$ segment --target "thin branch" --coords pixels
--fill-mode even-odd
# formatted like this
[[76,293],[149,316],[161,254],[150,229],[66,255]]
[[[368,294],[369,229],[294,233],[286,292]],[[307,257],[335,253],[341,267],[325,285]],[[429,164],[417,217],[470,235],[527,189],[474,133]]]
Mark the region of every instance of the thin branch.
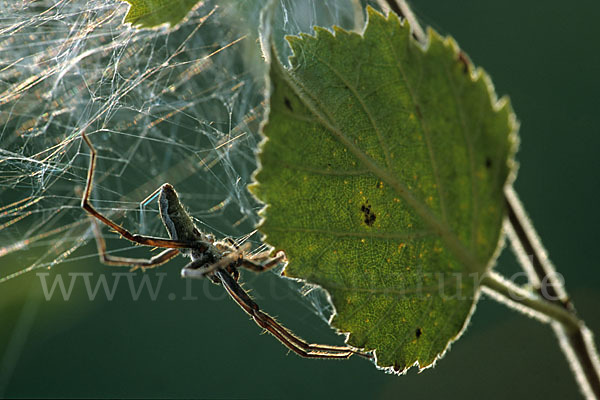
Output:
[[509,239],[519,261],[528,275],[530,281],[543,298],[550,302],[562,305],[566,309],[573,310],[566,292],[562,278],[557,274],[531,222],[527,217],[523,207],[511,185],[505,189],[505,199],[508,217],[508,222],[505,226]]
[[583,323],[576,316],[564,308],[560,306],[545,300],[534,292],[520,287],[495,272],[491,271],[482,278],[481,284],[485,292],[495,299],[508,305],[518,311],[547,323],[554,322],[560,323],[569,334],[578,331]]
[[[571,314],[576,318],[576,311],[565,290],[562,278],[558,275],[545,250],[515,191],[512,187],[508,187],[504,190],[508,216],[507,232],[509,239],[518,259],[531,282],[542,299],[549,303],[555,304]],[[566,329],[565,325],[551,324],[559,340],[560,345],[568,360],[572,370],[584,395],[589,399],[600,399],[600,362],[591,332],[581,320],[578,330]]]

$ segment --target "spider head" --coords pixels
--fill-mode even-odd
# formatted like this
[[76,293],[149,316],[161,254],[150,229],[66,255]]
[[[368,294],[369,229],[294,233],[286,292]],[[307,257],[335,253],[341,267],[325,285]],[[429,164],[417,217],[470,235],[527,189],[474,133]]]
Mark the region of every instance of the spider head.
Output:
[[196,228],[190,216],[186,211],[180,201],[176,192],[171,184],[164,183],[161,188],[159,198],[159,207],[161,218],[168,232],[171,239],[189,241],[196,241],[203,240],[201,233]]

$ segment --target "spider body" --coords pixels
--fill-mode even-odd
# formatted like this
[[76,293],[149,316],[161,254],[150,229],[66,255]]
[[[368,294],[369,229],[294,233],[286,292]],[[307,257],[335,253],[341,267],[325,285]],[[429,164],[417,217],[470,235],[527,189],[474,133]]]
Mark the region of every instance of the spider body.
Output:
[[[333,346],[307,343],[282,326],[272,317],[262,311],[241,286],[238,282],[239,276],[238,268],[242,267],[257,272],[261,272],[286,261],[284,252],[278,252],[275,257],[270,257],[270,251],[252,255],[247,253],[250,248],[250,242],[240,246],[232,239],[215,240],[214,236],[200,231],[194,224],[192,219],[185,209],[172,185],[165,183],[159,189],[158,197],[160,216],[170,238],[166,239],[135,234],[130,232],[107,217],[94,208],[89,200],[93,185],[96,156],[96,151],[86,134],[82,132],[82,138],[90,149],[90,160],[85,190],[82,199],[81,206],[93,219],[92,226],[101,262],[111,265],[145,269],[160,266],[179,254],[186,256],[192,260],[181,270],[182,278],[210,278],[214,283],[222,285],[233,300],[261,327],[270,333],[289,349],[301,356],[309,358],[347,358],[355,354],[371,359],[371,355],[346,346]],[[112,228],[126,239],[137,244],[166,249],[150,259],[138,259],[113,256],[107,253],[105,242],[100,232],[99,221]]]
[[[158,199],[160,216],[164,225],[168,232],[171,239],[202,243],[206,244],[214,242],[212,235],[208,235],[201,232],[196,228],[191,218],[182,205],[175,190],[171,184],[166,183],[161,186]],[[192,249],[185,249],[181,252],[184,252]]]
[[[182,205],[174,188],[171,184],[166,183],[161,186],[158,198],[160,217],[171,239],[176,240],[181,240],[196,244],[196,246],[180,250],[181,254],[190,258],[192,262],[189,264],[197,265],[199,269],[203,266],[213,265],[225,255],[232,252],[233,248],[225,248],[219,243],[215,243],[214,235],[206,234],[197,229],[192,219]],[[220,283],[211,275],[210,278],[216,283]],[[235,272],[237,275],[237,268]]]
[[[182,277],[193,276],[201,277],[206,276],[215,283],[220,284],[220,280],[214,273],[218,267],[224,268],[237,282],[239,278],[238,266],[243,266],[243,252],[248,246],[242,247],[242,252],[232,239],[228,238],[221,241],[216,241],[213,235],[202,232],[195,225],[192,219],[181,203],[175,190],[171,184],[166,183],[161,186],[158,199],[159,203],[159,210],[162,221],[171,239],[188,241],[197,245],[186,249],[179,250],[181,254],[190,258],[191,262],[182,270]],[[274,265],[284,258],[283,254],[280,258],[274,259]],[[255,269],[261,269],[261,265],[256,264]],[[187,270],[197,270],[195,274]],[[245,258],[246,264],[250,261]]]

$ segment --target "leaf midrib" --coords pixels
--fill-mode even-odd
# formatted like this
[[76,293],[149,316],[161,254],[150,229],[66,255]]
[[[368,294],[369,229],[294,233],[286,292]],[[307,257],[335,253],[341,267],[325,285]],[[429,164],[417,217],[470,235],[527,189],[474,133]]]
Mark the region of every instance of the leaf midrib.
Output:
[[[396,192],[431,228],[434,232],[438,234],[451,251],[470,272],[479,272],[484,270],[474,256],[466,249],[447,224],[441,221],[424,205],[414,196],[410,190],[391,174],[380,166],[359,148],[336,126],[330,121],[334,120],[327,111],[322,112],[319,110],[326,110],[315,96],[289,71],[284,68],[277,57],[274,57],[275,69],[301,101],[310,111],[321,125],[332,133],[368,170],[392,187]],[[274,49],[272,54],[277,54]]]

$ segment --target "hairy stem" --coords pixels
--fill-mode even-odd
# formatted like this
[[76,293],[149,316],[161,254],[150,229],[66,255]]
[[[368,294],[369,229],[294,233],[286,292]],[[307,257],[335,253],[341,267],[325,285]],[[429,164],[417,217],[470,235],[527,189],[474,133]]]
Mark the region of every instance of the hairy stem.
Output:
[[[564,282],[556,272],[533,226],[527,216],[521,203],[512,187],[508,187],[504,190],[508,216],[506,229],[509,239],[518,259],[532,284],[542,300],[561,308],[576,318],[576,312],[573,304],[568,297],[564,288]],[[600,399],[600,362],[591,331],[580,320],[576,330],[562,324],[551,324],[559,340],[560,345],[568,360],[571,368],[584,395],[590,399]]]
[[485,275],[481,280],[481,284],[487,294],[519,311],[536,318],[544,322],[557,322],[562,325],[567,333],[572,333],[578,331],[582,323],[576,316],[567,310],[560,306],[545,300],[534,292],[520,287],[507,280],[497,273],[492,271]]
[[589,399],[600,399],[600,379],[598,358],[591,332],[572,310],[543,298],[541,294],[531,290],[524,289],[505,279],[495,272],[490,272],[481,281],[482,288],[486,294],[518,311],[547,323],[550,323],[569,362],[570,366],[585,397]]

